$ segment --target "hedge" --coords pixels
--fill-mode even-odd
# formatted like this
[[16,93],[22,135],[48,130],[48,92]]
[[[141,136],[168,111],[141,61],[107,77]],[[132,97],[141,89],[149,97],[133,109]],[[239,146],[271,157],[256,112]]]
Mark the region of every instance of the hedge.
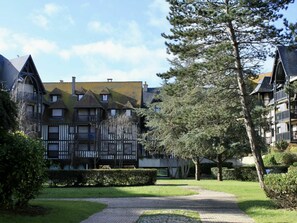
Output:
[[297,209],[297,171],[294,167],[294,169],[289,168],[289,172],[285,174],[270,174],[265,176],[264,179],[265,189],[266,195],[274,201],[278,206],[282,208]]
[[263,161],[265,166],[271,166],[280,165],[289,166],[293,164],[295,162],[297,162],[297,155],[293,153],[285,152],[278,152],[274,153],[268,154],[264,156]]
[[[258,179],[255,167],[251,166],[243,166],[245,167],[229,168],[231,169],[225,168],[222,169],[223,180],[232,180],[251,181],[258,181]],[[216,168],[211,168],[212,176],[216,178],[217,177],[218,169],[218,168],[214,167]]]
[[83,186],[121,186],[144,185],[151,185],[155,184],[157,176],[157,169],[94,169],[92,170],[48,170],[48,176],[49,182],[51,186],[76,186],[74,187]]

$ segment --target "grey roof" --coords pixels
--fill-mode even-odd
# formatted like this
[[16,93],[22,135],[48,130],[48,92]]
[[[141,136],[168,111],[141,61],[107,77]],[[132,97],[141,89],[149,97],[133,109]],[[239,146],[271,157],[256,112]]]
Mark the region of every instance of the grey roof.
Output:
[[3,83],[5,88],[9,90],[11,90],[16,80],[18,80],[21,76],[21,72],[22,72],[25,65],[30,62],[32,65],[34,71],[33,75],[35,80],[37,81],[39,86],[40,86],[43,93],[45,93],[45,90],[34,63],[32,58],[31,55],[28,55],[9,60],[3,56],[1,54],[0,57],[0,82],[2,82]]
[[152,103],[154,101],[156,94],[157,96],[160,92],[160,88],[158,87],[154,87],[156,88],[147,88],[147,91],[143,91],[143,101],[144,105],[148,105]]
[[273,87],[272,84],[270,84],[271,77],[267,76],[263,78],[258,84],[251,94],[252,96],[252,94],[261,93],[268,93],[273,91]]
[[283,66],[284,71],[287,78],[288,77],[297,76],[297,50],[291,46],[277,46],[276,56],[275,59],[271,81],[273,82],[275,77],[276,68],[278,61],[279,60],[280,60]]

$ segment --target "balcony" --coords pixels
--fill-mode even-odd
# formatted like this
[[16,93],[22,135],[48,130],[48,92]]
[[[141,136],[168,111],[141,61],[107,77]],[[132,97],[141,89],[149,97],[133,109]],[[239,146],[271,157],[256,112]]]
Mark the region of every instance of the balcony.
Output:
[[99,121],[99,117],[98,119],[97,115],[76,115],[74,119],[74,121],[79,122],[95,122]]
[[77,133],[76,135],[76,139],[81,140],[91,141],[91,142],[95,140],[96,138],[96,134],[94,133]]
[[85,158],[95,158],[99,157],[99,155],[98,151],[93,151],[81,150],[77,150],[76,152],[75,150],[75,155],[76,157]]
[[284,133],[280,133],[276,134],[276,141],[283,141],[281,140],[287,141],[291,141],[291,136],[290,132],[282,132]]
[[277,122],[280,121],[286,120],[290,118],[290,114],[289,110],[287,110],[282,112],[276,113],[276,116],[275,117]]
[[287,99],[287,95],[288,96],[285,92],[285,90],[280,90],[282,91],[277,91],[274,95],[274,97],[275,101],[279,101],[282,100]]

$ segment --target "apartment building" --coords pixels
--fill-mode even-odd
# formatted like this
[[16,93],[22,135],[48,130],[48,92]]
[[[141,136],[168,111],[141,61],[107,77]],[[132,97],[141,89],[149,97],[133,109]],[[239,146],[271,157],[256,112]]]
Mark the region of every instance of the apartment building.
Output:
[[252,93],[260,98],[264,106],[270,108],[267,117],[270,124],[270,129],[262,132],[262,135],[265,137],[267,144],[273,144],[276,142],[284,140],[290,143],[297,143],[297,88],[293,86],[297,86],[297,50],[292,47],[284,46],[278,46],[276,52],[273,68],[271,75],[266,76],[262,78]]

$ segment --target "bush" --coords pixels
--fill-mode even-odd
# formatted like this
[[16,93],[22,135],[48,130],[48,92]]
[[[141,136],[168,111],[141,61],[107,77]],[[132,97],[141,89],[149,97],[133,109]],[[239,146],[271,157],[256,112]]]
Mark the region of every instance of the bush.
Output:
[[265,156],[263,159],[264,164],[266,167],[269,166],[282,165],[289,166],[293,164],[295,162],[297,162],[297,155],[293,153],[285,152],[275,152],[277,153],[273,153],[266,155]]
[[276,149],[281,152],[286,150],[288,148],[289,144],[287,141],[283,140],[276,142],[275,145]]
[[268,154],[266,155],[265,155],[263,159],[264,165],[265,167],[269,166],[273,166],[277,165],[277,163],[275,159],[274,154]]
[[256,169],[254,166],[244,166],[242,167],[236,168],[237,172],[237,176],[239,176],[239,179],[243,181],[258,181],[258,177]]
[[48,175],[50,182],[53,186],[118,186],[147,185],[151,185],[155,184],[157,175],[157,169],[95,169],[93,170],[48,170]]
[[294,170],[289,169],[289,172],[285,174],[271,174],[267,175],[264,177],[265,189],[266,195],[274,201],[279,207],[284,208],[296,209],[297,207],[297,172],[294,168]]
[[[235,170],[236,169],[230,169],[223,167],[222,170],[222,176],[223,180],[236,180],[238,179],[237,174]],[[218,173],[218,169],[217,167],[213,167],[212,169],[211,167],[211,172],[213,177],[216,178]]]
[[297,175],[297,166],[290,166],[288,169],[288,173],[291,173]]
[[30,138],[19,132],[15,133],[8,133],[1,135],[0,144],[0,205],[6,209],[10,209],[27,205],[29,200],[34,198],[38,193],[41,188],[44,181],[45,165],[44,158],[43,160],[44,150],[40,141]]
[[296,154],[285,152],[283,153],[274,153],[274,157],[278,165],[285,165],[289,166],[293,164],[293,163],[297,161],[297,157]]

